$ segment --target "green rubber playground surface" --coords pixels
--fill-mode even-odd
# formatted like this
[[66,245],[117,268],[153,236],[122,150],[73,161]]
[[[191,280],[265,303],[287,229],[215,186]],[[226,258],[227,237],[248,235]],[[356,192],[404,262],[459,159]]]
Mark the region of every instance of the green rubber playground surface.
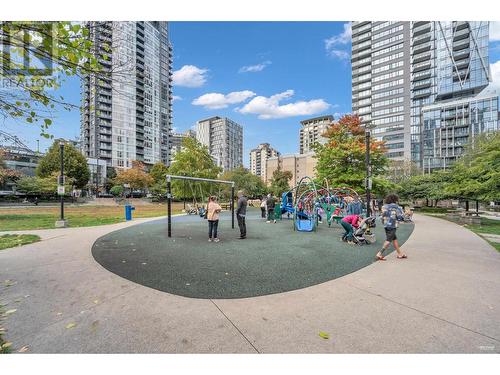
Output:
[[[295,290],[325,282],[345,275],[371,264],[385,237],[383,228],[378,219],[375,231],[377,238],[376,244],[360,246],[347,244],[341,241],[342,228],[336,223],[330,229],[327,224],[320,224],[317,232],[294,232],[291,219],[269,224],[251,213],[247,220],[247,240],[238,240],[238,227],[232,230],[229,216],[223,216],[219,225],[220,243],[208,243],[208,222],[196,216],[174,218],[172,227],[173,237],[168,239],[166,219],[137,225],[113,232],[98,239],[93,245],[92,253],[96,261],[108,270],[133,282],[159,290],[186,297],[223,299],[251,297]],[[413,229],[413,224],[401,224],[396,232],[401,245],[407,240]]]

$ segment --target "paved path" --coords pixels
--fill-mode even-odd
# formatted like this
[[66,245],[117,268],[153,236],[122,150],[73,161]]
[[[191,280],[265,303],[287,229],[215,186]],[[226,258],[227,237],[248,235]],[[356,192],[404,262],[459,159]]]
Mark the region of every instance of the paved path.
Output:
[[[500,254],[482,239],[466,229],[444,220],[415,214],[416,229],[403,247],[410,259],[396,260],[393,253],[386,262],[379,262],[344,277],[308,288],[280,294],[237,300],[202,300],[175,296],[135,284],[108,272],[95,262],[90,253],[90,248],[95,239],[113,230],[129,225],[124,223],[101,227],[39,231],[44,241],[19,248],[0,251],[0,299],[8,304],[4,309],[18,309],[5,319],[6,337],[16,349],[28,344],[29,352],[50,353],[121,353],[125,352],[168,353],[257,353],[463,353],[500,353]],[[317,335],[321,331],[329,333],[331,339],[325,340]]]

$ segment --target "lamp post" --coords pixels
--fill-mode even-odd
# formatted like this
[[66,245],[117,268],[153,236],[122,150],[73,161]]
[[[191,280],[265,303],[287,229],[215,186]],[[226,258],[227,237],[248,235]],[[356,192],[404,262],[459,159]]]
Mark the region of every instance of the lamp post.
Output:
[[64,217],[64,196],[65,192],[64,181],[64,142],[62,139],[59,144],[60,146],[60,175],[58,181],[58,191],[57,191],[60,196],[60,219],[56,221],[55,226],[59,228],[67,227],[67,222]]
[[365,187],[366,191],[367,212],[367,216],[368,218],[371,214],[370,202],[371,198],[370,196],[371,184],[371,176],[370,153],[370,136],[371,136],[369,128],[365,128],[365,146],[366,150],[365,153],[366,175]]

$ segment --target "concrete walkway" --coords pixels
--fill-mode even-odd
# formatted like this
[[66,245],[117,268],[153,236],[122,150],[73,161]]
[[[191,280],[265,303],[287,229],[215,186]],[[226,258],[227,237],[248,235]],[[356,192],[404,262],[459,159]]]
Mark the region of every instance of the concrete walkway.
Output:
[[[98,236],[131,224],[125,223],[99,227],[39,231],[43,241],[19,248],[0,251],[0,300],[6,304],[5,310],[17,309],[1,323],[7,328],[6,339],[12,342],[15,350],[27,345],[30,353],[115,353],[134,352],[157,353],[451,353],[500,353],[500,254],[482,239],[466,229],[441,219],[415,215],[416,229],[403,247],[410,259],[396,261],[394,253],[384,262],[379,262],[344,277],[304,289],[280,294],[245,299],[225,300],[204,300],[185,298],[161,292],[129,282],[107,271],[95,262],[90,253],[90,247]],[[329,333],[330,339],[324,339],[319,336],[319,331]]]

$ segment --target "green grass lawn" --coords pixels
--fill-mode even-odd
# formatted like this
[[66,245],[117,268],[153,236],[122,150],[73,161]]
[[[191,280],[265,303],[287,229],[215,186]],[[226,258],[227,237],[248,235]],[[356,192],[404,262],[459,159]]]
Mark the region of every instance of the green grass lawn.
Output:
[[6,234],[1,236],[0,237],[0,250],[19,246],[28,244],[39,241],[40,237],[36,235],[26,234]]
[[[472,231],[479,235],[484,234],[491,234],[500,235],[500,221],[486,218],[481,218],[481,225],[467,225],[466,227]],[[492,241],[482,236],[485,240],[491,244],[496,250],[500,252],[500,243]]]
[[[55,222],[59,217],[59,207],[46,207],[40,206],[38,207],[6,208],[0,208],[0,231],[22,230],[43,229],[51,229],[55,227]],[[74,207],[68,206],[65,210],[65,219],[67,219],[70,227],[79,227],[96,226],[117,223],[125,221],[123,206],[86,206]],[[133,218],[142,218],[163,216],[166,215],[166,208],[165,204],[155,204],[151,205],[137,206],[133,213]],[[177,202],[173,204],[172,214],[180,213],[182,208],[182,204]]]

